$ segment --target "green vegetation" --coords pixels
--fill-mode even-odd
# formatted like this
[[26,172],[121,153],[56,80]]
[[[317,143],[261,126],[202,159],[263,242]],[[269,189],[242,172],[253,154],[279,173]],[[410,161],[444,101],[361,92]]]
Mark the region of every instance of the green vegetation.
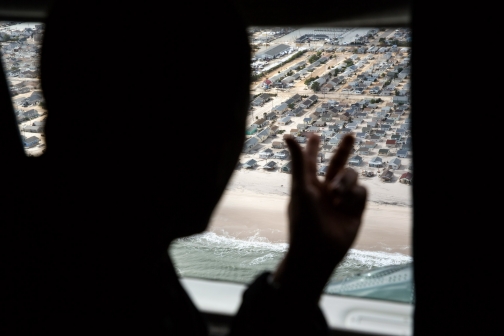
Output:
[[288,103],[288,107],[291,109],[294,109],[295,108],[295,104],[294,103],[290,103],[289,105]]
[[308,85],[315,80],[319,78],[319,76],[315,76],[317,77],[311,77],[305,80],[304,83],[306,85]]
[[310,64],[314,63],[315,62],[319,59],[320,59],[320,57],[319,53],[312,55],[308,60]]
[[283,134],[285,131],[286,130],[279,130],[275,133],[279,134]]
[[311,84],[311,89],[315,92],[316,92],[320,90],[320,84],[317,82],[313,82],[312,86]]

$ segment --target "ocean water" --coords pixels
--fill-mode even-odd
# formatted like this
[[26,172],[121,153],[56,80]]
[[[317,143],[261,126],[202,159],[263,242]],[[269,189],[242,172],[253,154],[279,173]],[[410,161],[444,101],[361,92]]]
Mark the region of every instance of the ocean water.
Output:
[[[185,238],[179,239],[172,244],[169,251],[177,271],[180,276],[237,282],[242,283],[250,283],[257,275],[266,270],[273,271],[288,249],[288,243],[271,243],[265,237],[253,236],[246,240],[242,240],[227,236],[223,236],[212,232],[204,232],[204,233]],[[370,272],[384,270],[393,270],[387,273],[394,272],[395,269],[404,271],[405,265],[412,265],[412,258],[405,254],[370,251],[351,249],[345,258],[335,270],[328,283],[325,293],[338,294],[330,285],[355,281],[366,274],[372,277]],[[388,293],[385,297],[367,292],[364,296],[375,298],[406,302],[412,302],[413,298],[412,275],[405,281],[401,285],[392,289],[392,294]],[[347,295],[363,296],[356,292]]]

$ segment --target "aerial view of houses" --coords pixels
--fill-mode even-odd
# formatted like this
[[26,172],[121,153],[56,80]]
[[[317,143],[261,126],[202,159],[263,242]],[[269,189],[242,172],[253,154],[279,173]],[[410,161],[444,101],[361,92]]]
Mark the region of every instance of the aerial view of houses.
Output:
[[[411,51],[408,45],[411,38],[409,29],[337,28],[323,32],[307,29],[280,28],[274,29],[249,28],[249,33],[253,54],[251,58],[252,78],[250,106],[242,154],[238,168],[283,173],[290,173],[289,153],[285,147],[283,136],[292,135],[304,147],[309,134],[314,133],[320,135],[319,175],[324,175],[327,163],[344,134],[350,133],[355,136],[354,152],[348,164],[355,169],[368,172],[376,169],[374,176],[388,182],[399,181],[410,185],[413,173],[409,170],[411,157],[411,140],[409,134],[410,61]],[[45,150],[44,125],[47,114],[39,80],[39,61],[41,44],[44,28],[42,24],[32,23],[0,22],[0,49],[24,146],[28,155],[40,155]]]
[[[408,45],[411,40],[409,29],[342,28],[331,33],[312,33],[308,30],[293,31],[277,39],[270,39],[266,46],[256,49],[252,59],[253,77],[254,81],[251,87],[251,103],[245,141],[240,161],[243,168],[282,173],[290,173],[290,159],[283,143],[284,136],[291,135],[304,147],[310,133],[318,134],[321,139],[318,175],[324,176],[329,160],[344,134],[351,133],[355,138],[354,152],[347,165],[362,173],[363,178],[373,178],[388,183],[412,184],[411,159],[411,141],[409,128],[410,102],[410,63],[411,50]],[[261,30],[256,28],[250,40],[258,46],[266,44],[254,38]],[[248,162],[253,158],[258,164],[253,167]]]
[[2,61],[6,74],[13,102],[14,110],[22,136],[23,144],[27,155],[35,156],[42,154],[45,148],[44,127],[46,115],[44,100],[40,86],[39,75],[39,63],[41,42],[44,28],[42,24],[32,23],[0,22],[0,49],[2,56]]

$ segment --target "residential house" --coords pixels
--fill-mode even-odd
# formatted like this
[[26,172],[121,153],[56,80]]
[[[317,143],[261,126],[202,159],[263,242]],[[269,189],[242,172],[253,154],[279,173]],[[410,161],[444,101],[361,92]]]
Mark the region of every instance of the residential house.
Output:
[[364,146],[360,146],[357,151],[358,154],[363,155],[369,155],[371,153],[369,148],[368,148]]
[[401,149],[397,151],[397,157],[403,158],[407,158],[408,156],[408,151],[409,153],[408,149]]
[[380,174],[380,179],[383,181],[388,182],[392,181],[393,177],[393,172],[387,169],[386,170],[385,169],[381,175]]
[[381,157],[375,156],[377,157],[373,157],[369,162],[369,167],[380,168],[384,167],[383,166],[383,161]]
[[271,97],[269,94],[263,93],[254,99],[251,104],[254,106],[262,106],[263,104],[271,99]]
[[317,133],[319,132],[319,128],[315,126],[311,126],[307,128],[306,131],[306,132],[311,133]]
[[303,114],[304,110],[302,107],[298,107],[288,113],[291,114],[294,116],[299,116]]
[[397,113],[393,113],[386,119],[390,120],[399,121],[401,116],[401,114]]
[[267,148],[259,153],[259,157],[263,159],[266,159],[273,156],[274,154],[272,150],[273,149]]
[[368,134],[364,132],[359,132],[361,133],[356,133],[356,138],[364,140],[366,140],[369,136]]
[[406,134],[406,130],[402,128],[398,128],[396,131],[396,134],[403,136]]
[[274,158],[279,159],[287,159],[289,156],[289,151],[284,149],[285,150],[282,150],[274,154]]
[[396,140],[397,145],[398,144],[402,143],[401,138],[402,140],[402,136],[398,134],[394,134],[392,135],[391,136],[391,140]]
[[246,136],[247,135],[251,135],[255,133],[256,131],[257,133],[257,125],[255,124],[250,125],[245,131]]
[[299,143],[306,143],[307,140],[306,137],[302,136],[299,136],[295,137],[295,140]]
[[308,98],[308,99],[314,102],[314,103],[318,101],[318,97],[317,95],[313,95]]
[[301,131],[306,129],[308,126],[307,124],[297,124],[297,130]]
[[314,102],[312,100],[308,99],[305,100],[299,104],[299,107],[305,108],[309,108]]
[[376,147],[376,143],[373,141],[367,140],[369,141],[365,141],[363,144],[364,147],[369,148],[371,149]]
[[267,128],[265,128],[256,135],[260,142],[262,142],[267,139],[270,135],[271,130],[270,129],[268,126]]
[[275,136],[279,128],[277,125],[275,125],[271,127],[270,130],[270,136]]
[[357,155],[355,155],[348,160],[348,164],[352,166],[360,166],[363,162],[363,158],[361,156]]
[[243,147],[242,152],[247,152],[249,151],[259,143],[259,139],[255,137],[251,137],[244,142],[244,146]]
[[306,125],[310,125],[315,121],[310,117],[306,117],[308,118],[304,118],[303,121]]
[[300,132],[300,130],[298,129],[291,129],[290,131],[290,135],[295,136],[297,136]]
[[342,137],[340,136],[334,136],[336,137],[332,137],[329,141],[328,144],[332,146],[336,146],[339,145],[340,142]]
[[412,182],[412,176],[413,176],[411,172],[407,172],[403,174],[402,174],[400,178],[399,177],[399,182],[407,184],[411,184]]
[[274,107],[273,106],[272,112],[275,112],[277,114],[282,114],[288,110],[288,105],[285,103],[281,103],[281,104]]
[[34,136],[28,137],[22,136],[22,141],[25,148],[31,148],[36,146],[40,141],[40,140],[38,137]]
[[386,148],[381,148],[380,150],[379,148],[378,155],[387,156],[389,155],[390,151],[390,149]]
[[284,126],[290,123],[291,121],[291,120],[290,116],[287,116],[283,118],[278,121],[279,126],[280,125],[284,125]]
[[252,169],[256,167],[257,165],[257,161],[253,159],[250,159],[247,161],[243,164],[242,163],[242,167],[248,169]]
[[329,152],[333,152],[336,147],[336,146],[331,145],[327,144],[328,145],[323,145],[322,147],[322,151]]
[[257,120],[253,123],[259,128],[261,128],[265,126],[269,123],[269,121],[263,118]]
[[281,168],[281,172],[287,173],[291,173],[291,171],[292,167],[291,169],[292,164],[290,163],[293,161],[288,161],[288,162],[284,164]]
[[23,127],[23,129],[24,132],[38,133],[42,133],[44,131],[44,127],[42,126],[27,126]]
[[329,131],[323,131],[323,133],[322,133],[325,138],[330,138],[334,136],[335,134],[335,132],[331,130],[327,130]]
[[275,112],[272,112],[268,113],[265,117],[265,119],[269,121],[273,120],[277,118],[277,116]]
[[408,104],[409,102],[409,97],[407,96],[394,96],[393,99],[393,103],[398,104]]
[[270,170],[274,170],[277,166],[277,165],[275,161],[270,161],[266,163],[262,166],[263,169]]
[[397,157],[388,162],[388,168],[396,170],[400,168],[401,166],[401,160]]
[[397,141],[395,140],[386,140],[386,146],[389,148],[396,148],[397,146]]
[[317,127],[324,127],[326,126],[326,122],[324,120],[320,119],[318,119],[313,125]]
[[272,148],[281,149],[285,148],[285,143],[282,141],[273,141],[272,144]]

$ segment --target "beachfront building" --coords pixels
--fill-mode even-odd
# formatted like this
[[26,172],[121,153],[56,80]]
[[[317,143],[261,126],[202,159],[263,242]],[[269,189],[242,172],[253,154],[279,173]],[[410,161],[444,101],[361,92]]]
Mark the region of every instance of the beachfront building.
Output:
[[384,167],[383,166],[383,162],[382,158],[378,157],[373,157],[369,162],[369,167],[380,168]]
[[399,180],[399,182],[407,184],[411,184],[412,182],[412,174],[411,172],[407,172],[403,174],[402,174]]
[[393,177],[393,172],[387,169],[388,170],[383,171],[383,172],[380,176],[381,180],[385,182],[389,182],[392,181]]
[[255,124],[254,124],[250,126],[246,129],[246,135],[253,135],[256,131],[257,133],[258,126]]
[[268,148],[263,151],[259,153],[259,157],[263,159],[266,159],[272,156],[273,156],[273,152],[272,149]]
[[288,161],[288,162],[284,164],[281,168],[281,172],[287,173],[291,173],[291,162],[293,161]]
[[251,159],[249,160],[242,165],[242,167],[248,169],[252,169],[256,167],[257,165],[257,161],[253,159]]
[[24,136],[22,136],[22,141],[25,148],[31,148],[36,146],[40,141],[40,139],[39,138],[35,136],[30,136],[32,137],[27,138]]
[[279,159],[287,159],[289,156],[289,152],[286,150],[282,150],[274,154],[274,158]]
[[393,169],[395,170],[400,168],[401,164],[401,160],[397,157],[393,159],[388,163],[388,168]]
[[268,170],[274,170],[277,166],[277,165],[275,161],[270,161],[268,162],[262,166],[263,169]]
[[360,166],[363,162],[362,156],[356,155],[349,159],[348,164],[352,166]]
[[247,139],[244,143],[242,150],[243,152],[247,152],[249,151],[259,143],[259,139],[255,137],[250,137],[252,138]]

